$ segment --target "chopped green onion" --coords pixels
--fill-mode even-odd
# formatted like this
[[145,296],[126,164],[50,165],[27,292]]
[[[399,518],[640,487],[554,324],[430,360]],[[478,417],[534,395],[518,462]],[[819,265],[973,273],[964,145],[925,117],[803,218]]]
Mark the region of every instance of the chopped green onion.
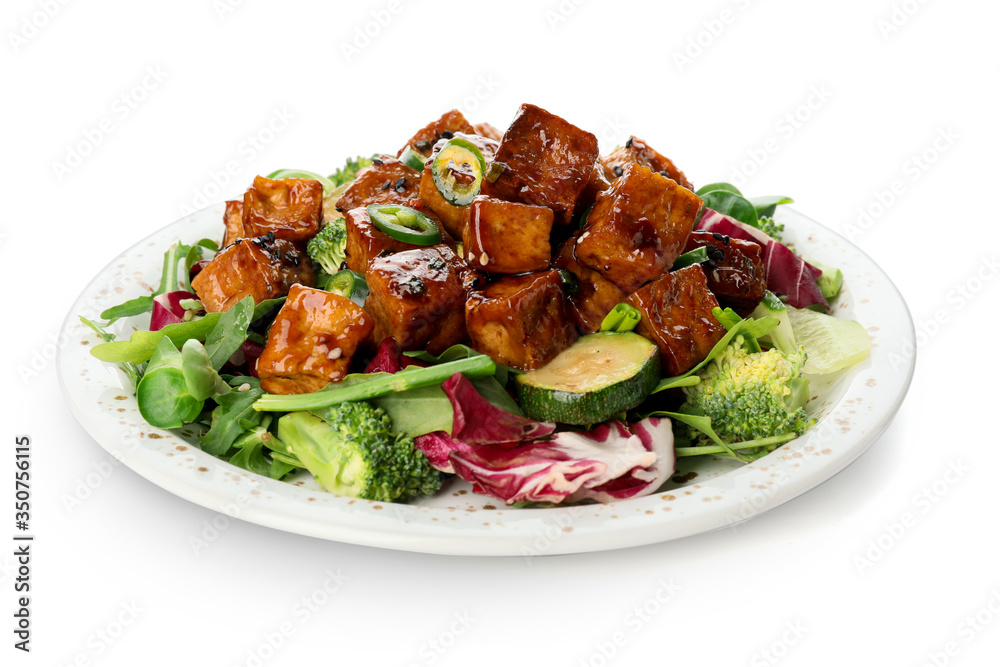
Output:
[[626,303],[619,303],[614,308],[603,320],[600,329],[601,331],[624,332],[633,330],[641,320],[641,314],[638,309]]
[[435,223],[429,218],[415,209],[406,206],[389,204],[372,204],[366,208],[374,225],[381,231],[396,240],[417,245],[434,245],[441,241],[440,231]]
[[486,355],[477,355],[472,357],[423,368],[412,367],[394,374],[378,373],[352,384],[340,383],[330,385],[324,389],[306,394],[279,395],[265,394],[252,405],[255,411],[280,411],[313,410],[329,407],[343,402],[365,400],[401,391],[439,385],[458,372],[472,378],[492,376],[496,371],[496,363]]

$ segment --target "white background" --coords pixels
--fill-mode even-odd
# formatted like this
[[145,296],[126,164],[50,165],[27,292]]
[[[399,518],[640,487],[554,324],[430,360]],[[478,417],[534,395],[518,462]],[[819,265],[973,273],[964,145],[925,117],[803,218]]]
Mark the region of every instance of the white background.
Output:
[[[784,665],[987,665],[1000,653],[1000,574],[995,471],[1000,463],[995,424],[996,235],[998,4],[989,2],[847,1],[823,4],[792,1],[490,3],[362,0],[350,3],[185,0],[168,3],[8,0],[0,16],[2,240],[4,299],[3,477],[0,498],[12,498],[13,436],[28,433],[33,440],[33,653],[13,650],[13,557],[0,550],[0,663],[40,665],[248,665],[262,649],[268,665],[653,664]],[[107,455],[74,420],[63,400],[51,359],[62,320],[81,287],[120,251],[191,209],[241,193],[254,175],[287,166],[330,172],[348,155],[395,149],[419,127],[454,105],[503,129],[524,100],[540,105],[599,135],[605,153],[633,132],[673,158],[696,184],[733,179],[752,195],[790,194],[798,210],[849,237],[887,271],[909,301],[921,342],[912,390],[890,429],[863,458],[820,488],[736,529],[643,548],[543,559],[458,558],[412,554],[320,541],[236,521],[199,554],[189,544],[217,514],[166,493],[120,465],[79,506],[66,503]],[[348,579],[304,623],[293,609],[337,570]],[[288,620],[294,629],[276,652],[265,643]],[[680,587],[668,603],[654,602],[663,581]],[[626,639],[609,660],[601,654],[617,631]],[[634,608],[653,610],[637,625]],[[13,510],[3,499],[2,526]]]

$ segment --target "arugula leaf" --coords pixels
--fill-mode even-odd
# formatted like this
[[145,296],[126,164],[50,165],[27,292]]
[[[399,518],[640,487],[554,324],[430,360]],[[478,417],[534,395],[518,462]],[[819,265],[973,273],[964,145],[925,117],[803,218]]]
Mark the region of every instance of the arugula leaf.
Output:
[[764,196],[762,197],[756,197],[747,199],[754,208],[755,208],[758,218],[769,218],[773,216],[777,206],[785,204],[794,203],[792,198],[785,196]]
[[234,390],[216,397],[217,406],[212,413],[211,425],[208,431],[201,436],[201,448],[207,453],[217,456],[225,456],[239,437],[247,430],[247,424],[258,425],[262,422],[263,416],[252,408],[253,403],[264,394],[259,385],[259,380],[250,377],[238,376],[230,380],[229,385],[236,388],[248,383],[251,387],[246,391]]
[[740,190],[733,185],[725,182],[718,182],[705,185],[698,189],[695,194],[701,197],[709,192],[718,191],[729,192],[738,196],[742,196]]
[[[431,354],[424,350],[402,352],[406,356],[426,363],[439,364],[482,355],[481,353],[464,344],[455,344],[437,356]],[[497,362],[494,376],[501,387],[506,387],[510,374],[519,374],[523,372]]]
[[247,296],[234,305],[220,317],[216,325],[207,335],[205,341],[205,350],[211,359],[211,364],[218,371],[240,347],[247,338],[247,330],[255,310],[253,296]]
[[755,209],[751,203],[740,195],[724,190],[715,190],[701,195],[705,207],[726,215],[756,228],[759,227],[758,217]]

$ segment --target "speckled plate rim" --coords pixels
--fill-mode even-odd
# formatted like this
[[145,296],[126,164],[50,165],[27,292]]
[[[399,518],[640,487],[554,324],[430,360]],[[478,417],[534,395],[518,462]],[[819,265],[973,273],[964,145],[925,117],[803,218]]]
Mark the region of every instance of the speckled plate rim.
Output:
[[351,499],[254,475],[208,455],[176,434],[147,426],[139,416],[133,395],[124,390],[117,371],[88,354],[96,339],[78,316],[96,317],[103,308],[149,291],[158,279],[162,253],[172,242],[220,235],[223,205],[219,204],[182,218],[131,247],[106,266],[83,290],[64,321],[58,364],[59,381],[74,416],[105,450],[146,479],[182,498],[227,515],[280,530],[341,542],[426,553],[531,557],[624,548],[670,540],[735,525],[789,501],[837,474],[868,449],[889,425],[907,392],[914,370],[914,327],[905,302],[893,283],[869,257],[838,234],[785,206],[778,216],[799,252],[845,271],[846,287],[833,310],[864,323],[873,338],[872,357],[828,382],[818,394],[820,422],[805,435],[753,464],[647,497],[612,504],[544,509],[475,509],[458,507],[412,506]]

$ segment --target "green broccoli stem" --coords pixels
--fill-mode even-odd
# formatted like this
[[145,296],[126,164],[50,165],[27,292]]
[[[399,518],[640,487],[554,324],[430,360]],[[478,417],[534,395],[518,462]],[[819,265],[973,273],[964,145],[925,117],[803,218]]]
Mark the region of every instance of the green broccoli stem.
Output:
[[335,385],[313,393],[292,395],[279,395],[265,394],[252,405],[256,411],[300,411],[321,409],[345,402],[365,400],[407,390],[439,385],[458,372],[470,378],[492,376],[496,370],[496,363],[484,354],[472,357],[423,368],[414,368],[394,374],[377,374],[368,379],[346,385]]
[[[758,439],[731,443],[729,449],[739,451],[739,450],[756,449],[784,443],[792,440],[798,437],[796,433],[792,432]],[[727,454],[731,453],[725,447],[718,445],[708,445],[704,446],[682,447],[675,448],[677,457],[683,457],[716,454]]]

